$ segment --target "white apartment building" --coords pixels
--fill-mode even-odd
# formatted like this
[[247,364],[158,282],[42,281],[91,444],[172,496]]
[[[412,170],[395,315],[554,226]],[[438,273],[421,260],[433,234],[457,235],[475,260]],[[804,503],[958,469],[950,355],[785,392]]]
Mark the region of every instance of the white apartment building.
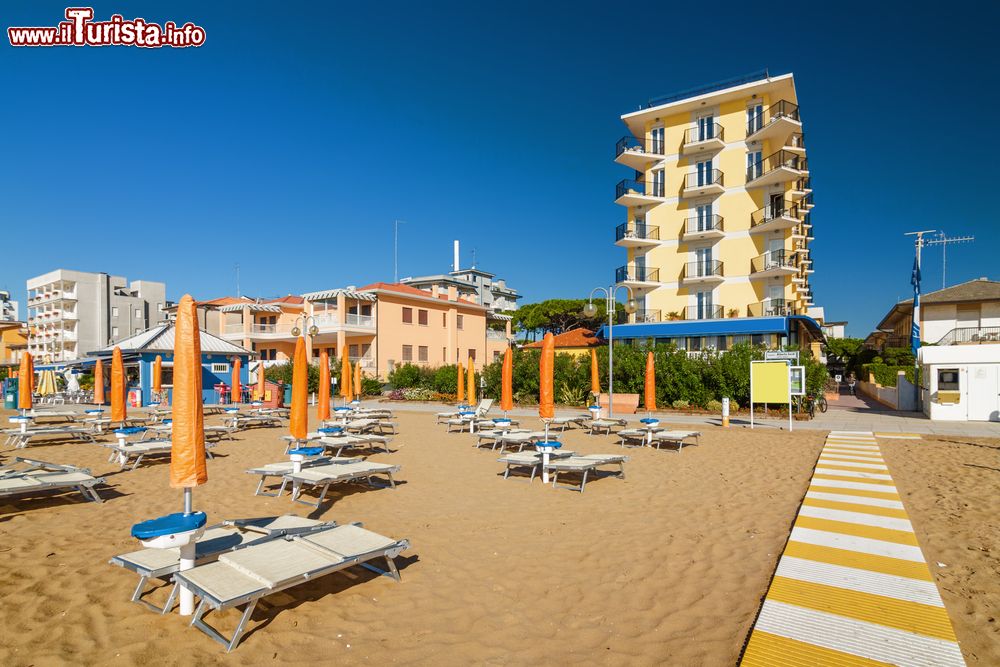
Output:
[[11,299],[10,291],[0,290],[0,321],[18,321],[19,317],[19,303]]
[[495,274],[480,270],[473,264],[470,268],[460,269],[459,240],[454,242],[454,258],[453,271],[443,274],[403,278],[399,282],[429,292],[435,287],[444,293],[453,286],[460,296],[474,298],[476,302],[493,312],[512,311],[517,309],[517,300],[522,298],[515,289],[509,287],[504,279],[498,279]]
[[88,353],[150,328],[165,318],[163,310],[167,304],[165,283],[146,281],[128,282],[126,278],[107,274],[58,269],[26,281],[28,296],[27,306],[29,334],[28,351],[41,362],[69,361],[84,357]]

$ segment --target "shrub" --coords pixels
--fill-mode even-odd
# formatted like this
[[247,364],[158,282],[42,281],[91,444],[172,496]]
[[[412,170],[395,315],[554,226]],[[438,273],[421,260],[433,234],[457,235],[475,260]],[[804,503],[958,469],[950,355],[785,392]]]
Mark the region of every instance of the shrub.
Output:
[[428,386],[439,393],[455,393],[457,386],[457,365],[448,365],[439,367],[433,372],[433,376]]
[[709,401],[708,401],[705,407],[709,411],[715,413],[721,413],[722,409],[722,403],[719,401],[714,399]]
[[[293,364],[290,362],[273,365],[265,369],[265,379],[271,382],[287,384],[292,384],[293,376]],[[308,392],[314,392],[318,391],[319,383],[319,366],[316,364],[308,364]],[[332,372],[331,378],[335,376]]]
[[577,386],[570,386],[565,380],[560,384],[558,396],[558,402],[564,405],[575,406],[583,405],[587,398],[587,393],[585,389]]
[[382,394],[383,386],[382,382],[375,378],[371,377],[362,377],[362,394],[369,396],[377,396]]
[[402,390],[403,396],[405,400],[430,400],[432,399],[434,391],[428,388],[416,387],[418,388],[407,388]]
[[674,409],[681,410],[688,409],[690,404],[685,400],[680,399],[673,401],[672,406]]
[[405,363],[395,367],[393,371],[388,375],[389,384],[395,388],[408,388],[415,387],[432,388],[434,384],[435,370],[414,364],[409,363]]

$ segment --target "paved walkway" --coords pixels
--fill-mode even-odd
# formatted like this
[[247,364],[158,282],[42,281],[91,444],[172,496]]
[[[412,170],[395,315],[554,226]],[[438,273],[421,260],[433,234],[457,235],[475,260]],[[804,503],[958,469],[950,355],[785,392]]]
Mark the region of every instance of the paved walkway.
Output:
[[834,431],[829,435],[751,635],[741,663],[746,667],[780,665],[927,665],[960,666],[965,664],[945,607],[924,558],[911,524],[872,433]]
[[[815,419],[803,422],[793,422],[793,429],[832,431],[837,430],[868,431],[881,433],[952,435],[971,437],[987,437],[1000,438],[1000,422],[932,422],[921,413],[894,411],[883,409],[857,409],[849,407],[843,409],[832,409],[825,413],[817,413]],[[454,406],[440,403],[422,402],[387,402],[365,401],[366,406],[380,405],[395,410],[417,412],[436,412],[454,411]],[[672,424],[710,425],[721,426],[721,417],[706,415],[688,415],[671,412],[656,413],[661,419]],[[755,425],[759,428],[788,429],[788,419],[760,419],[755,416]],[[729,420],[732,427],[749,427],[749,416],[738,415]],[[515,409],[509,413],[513,416],[537,416],[537,407]],[[574,416],[584,413],[584,409],[557,409],[556,416]],[[637,422],[645,413],[622,416],[631,422]],[[490,415],[499,415],[496,404]]]

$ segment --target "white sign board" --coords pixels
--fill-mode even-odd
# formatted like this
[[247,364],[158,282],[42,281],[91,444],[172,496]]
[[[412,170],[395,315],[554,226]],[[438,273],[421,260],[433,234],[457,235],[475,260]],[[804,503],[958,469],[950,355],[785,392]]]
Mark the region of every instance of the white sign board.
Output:
[[835,380],[838,384],[842,382],[842,378],[843,379],[841,374],[836,374],[835,376]]
[[806,394],[805,370],[804,366],[789,366],[789,378],[790,394],[792,395],[801,396]]
[[786,361],[798,363],[799,361],[799,351],[793,351],[766,350],[764,354],[767,361]]

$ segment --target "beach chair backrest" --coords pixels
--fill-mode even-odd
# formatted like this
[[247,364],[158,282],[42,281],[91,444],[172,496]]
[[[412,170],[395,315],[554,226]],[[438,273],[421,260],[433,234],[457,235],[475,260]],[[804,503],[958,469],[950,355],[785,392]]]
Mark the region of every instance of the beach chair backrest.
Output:
[[493,403],[493,399],[482,399],[479,404],[477,411],[477,416],[485,416],[489,412],[492,407]]

